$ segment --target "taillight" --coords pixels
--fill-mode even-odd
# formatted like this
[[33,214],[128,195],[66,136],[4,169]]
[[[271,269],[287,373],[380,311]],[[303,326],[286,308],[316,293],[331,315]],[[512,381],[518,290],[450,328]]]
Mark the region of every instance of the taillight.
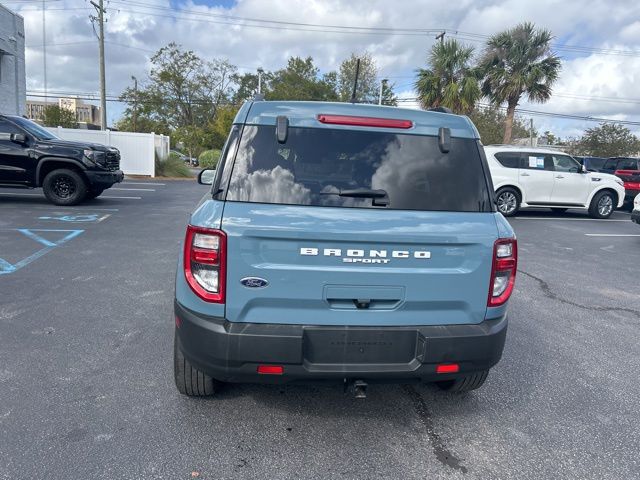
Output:
[[517,243],[516,239],[499,239],[494,243],[493,261],[488,302],[488,307],[494,307],[502,305],[508,300],[513,290],[514,286],[517,268]]
[[188,225],[186,234],[184,250],[184,266],[185,278],[192,289],[201,299],[214,303],[225,303],[226,265],[226,236],[224,231]]

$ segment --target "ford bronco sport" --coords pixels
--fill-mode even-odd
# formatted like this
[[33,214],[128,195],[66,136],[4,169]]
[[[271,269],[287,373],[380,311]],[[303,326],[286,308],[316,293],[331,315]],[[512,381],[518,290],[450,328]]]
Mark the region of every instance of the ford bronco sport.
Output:
[[489,369],[501,359],[507,327],[506,306],[515,284],[517,245],[513,230],[494,205],[493,186],[478,133],[468,118],[445,113],[342,103],[253,101],[245,104],[237,114],[213,180],[205,169],[198,180],[213,187],[190,217],[176,277],[174,365],[176,386],[181,393],[192,396],[212,395],[223,382],[283,382],[332,380],[364,388],[368,382],[434,382],[447,391],[468,391],[483,385]]

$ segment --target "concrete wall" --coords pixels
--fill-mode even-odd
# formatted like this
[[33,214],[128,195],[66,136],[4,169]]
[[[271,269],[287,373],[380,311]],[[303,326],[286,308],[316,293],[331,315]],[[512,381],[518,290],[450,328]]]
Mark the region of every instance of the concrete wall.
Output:
[[0,113],[18,115],[24,115],[26,107],[25,47],[24,22],[23,18],[0,4]]

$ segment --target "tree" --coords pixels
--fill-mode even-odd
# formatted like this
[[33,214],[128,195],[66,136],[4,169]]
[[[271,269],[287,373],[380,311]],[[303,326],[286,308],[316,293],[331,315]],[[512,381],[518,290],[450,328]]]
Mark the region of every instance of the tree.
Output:
[[359,103],[378,103],[379,91],[379,83],[377,80],[377,67],[374,60],[368,52],[365,53],[358,55],[351,53],[350,57],[344,60],[340,65],[337,77],[337,89],[340,101],[347,102],[351,100],[356,73],[357,64],[358,58],[360,61],[356,98]]
[[620,124],[612,123],[603,123],[596,127],[587,129],[582,137],[576,141],[574,148],[575,152],[580,155],[601,157],[632,156],[637,155],[640,151],[640,140],[627,128]]
[[326,77],[330,77],[335,74],[335,85],[334,89],[337,93],[339,100],[345,102],[349,102],[352,96],[358,58],[360,61],[360,68],[359,68],[356,98],[359,103],[377,104],[379,100],[380,90],[382,84],[382,104],[387,105],[397,105],[397,98],[393,92],[393,86],[386,81],[378,80],[379,73],[377,65],[370,53],[366,52],[361,54],[352,53],[349,58],[345,59],[341,64],[338,72],[330,72]]
[[269,91],[265,92],[265,98],[269,100],[301,100],[334,101],[338,99],[334,86],[334,82],[335,76],[331,74],[320,76],[319,69],[313,64],[313,60],[310,56],[304,59],[300,57],[290,57],[285,68],[274,72]]
[[[506,114],[496,107],[485,107],[483,108],[478,108],[469,114],[469,117],[475,125],[479,132],[482,141],[484,145],[499,144],[503,141],[504,135]],[[520,138],[529,137],[530,133],[525,122],[516,117],[513,120],[512,130],[515,138]]]
[[[218,107],[222,104],[228,103],[233,93],[232,86],[236,68],[227,61],[220,59],[205,61],[189,50],[183,50],[178,44],[170,43],[151,57],[151,68],[146,86],[136,91],[132,88],[127,88],[120,97],[129,105],[124,115],[130,117],[137,105],[138,119],[147,118],[173,129],[205,125],[214,120]],[[142,131],[141,127],[136,130]]]
[[462,45],[453,38],[433,45],[428,62],[428,69],[419,69],[415,85],[419,101],[423,108],[430,108],[443,106],[452,109],[455,113],[464,114],[470,113],[481,96],[477,73],[470,65],[474,50],[473,47]]
[[[232,97],[233,103],[239,104],[254,97],[258,90],[258,74],[255,73],[234,74],[233,81],[235,84],[235,92]],[[266,71],[261,74],[261,92],[263,95],[271,90],[270,85],[274,74]]]
[[482,93],[496,105],[507,103],[507,111],[503,143],[508,144],[511,140],[515,110],[521,98],[525,93],[529,102],[545,103],[551,97],[552,86],[558,77],[561,69],[560,58],[551,52],[550,44],[553,37],[549,31],[544,29],[536,30],[533,24],[526,22],[506,31],[494,35],[489,39],[479,66],[483,77],[482,86]]
[[554,145],[560,142],[560,139],[557,137],[550,131],[545,131],[543,135],[546,139],[548,145]]
[[382,105],[391,106],[398,106],[398,98],[395,94],[393,88],[395,87],[395,83],[391,84],[390,85],[388,81],[384,82],[383,80],[382,87]]
[[48,127],[52,127],[77,128],[77,121],[75,112],[65,108],[62,108],[57,105],[48,105],[43,112],[43,124]]

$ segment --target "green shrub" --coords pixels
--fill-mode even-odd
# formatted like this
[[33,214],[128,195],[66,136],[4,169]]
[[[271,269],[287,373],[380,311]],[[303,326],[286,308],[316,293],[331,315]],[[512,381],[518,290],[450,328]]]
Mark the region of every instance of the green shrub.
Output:
[[177,152],[171,151],[169,155],[169,159],[171,160],[175,160],[176,161],[181,160],[181,158]]
[[200,169],[201,168],[216,168],[221,152],[219,149],[215,149],[213,150],[207,150],[201,153],[198,159]]
[[163,161],[156,159],[156,176],[167,177],[191,177],[193,176],[190,170],[178,156],[171,154],[168,159]]

